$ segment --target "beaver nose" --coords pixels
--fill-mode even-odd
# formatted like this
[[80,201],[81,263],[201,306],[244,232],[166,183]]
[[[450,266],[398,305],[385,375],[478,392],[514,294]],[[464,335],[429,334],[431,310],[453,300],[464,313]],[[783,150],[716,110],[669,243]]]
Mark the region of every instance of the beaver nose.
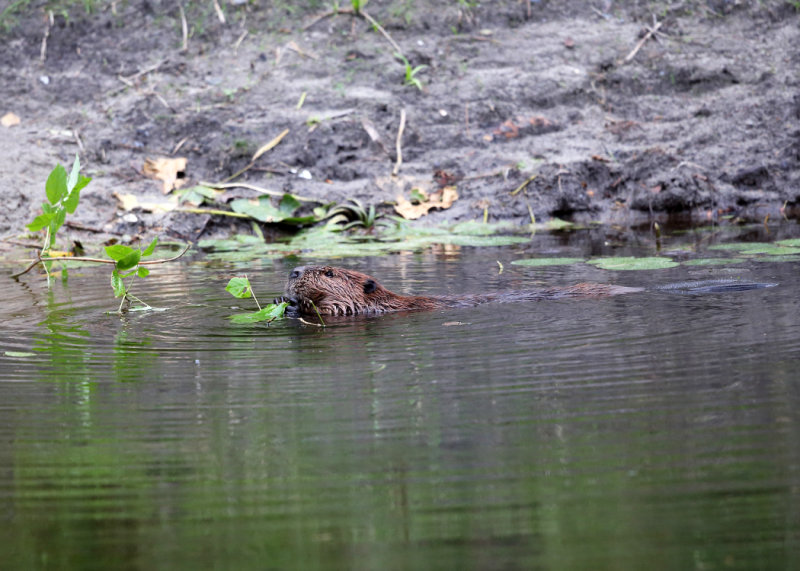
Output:
[[303,273],[305,269],[306,268],[302,266],[294,268],[289,275],[289,279],[296,279],[300,277]]

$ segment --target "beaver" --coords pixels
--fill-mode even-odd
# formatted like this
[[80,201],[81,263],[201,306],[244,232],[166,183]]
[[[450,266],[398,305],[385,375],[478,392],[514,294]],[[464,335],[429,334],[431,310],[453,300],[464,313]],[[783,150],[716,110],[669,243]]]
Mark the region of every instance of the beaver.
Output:
[[315,315],[316,311],[323,315],[342,316],[373,315],[391,312],[432,310],[451,307],[469,307],[491,302],[507,302],[534,301],[572,297],[602,297],[644,291],[640,288],[591,283],[581,283],[566,287],[498,293],[437,296],[399,295],[383,287],[375,278],[357,271],[331,266],[300,266],[290,272],[284,296],[275,299],[275,303],[286,302],[290,304],[287,314]]

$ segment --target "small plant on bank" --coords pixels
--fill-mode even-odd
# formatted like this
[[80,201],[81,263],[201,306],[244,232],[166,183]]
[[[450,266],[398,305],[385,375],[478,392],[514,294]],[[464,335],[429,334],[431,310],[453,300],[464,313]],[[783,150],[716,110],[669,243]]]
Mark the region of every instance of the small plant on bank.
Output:
[[252,323],[265,321],[269,323],[284,316],[286,308],[289,304],[287,302],[273,303],[267,305],[262,308],[254,294],[248,278],[245,276],[231,278],[225,289],[232,295],[239,299],[244,299],[252,297],[258,307],[258,311],[249,313],[237,314],[230,317],[232,321],[239,324]]
[[[149,276],[150,270],[142,265],[164,263],[179,258],[188,250],[188,246],[177,256],[168,259],[143,262],[142,258],[152,255],[158,242],[157,237],[143,250],[119,244],[106,247],[105,251],[110,259],[104,259],[68,256],[54,250],[57,233],[66,221],[66,215],[74,213],[79,203],[80,191],[88,185],[91,179],[80,174],[80,161],[76,154],[70,173],[58,163],[48,177],[45,187],[47,202],[42,202],[42,213],[27,225],[28,230],[35,232],[45,230],[45,236],[41,250],[37,252],[37,258],[25,269],[11,276],[16,278],[27,272],[40,263],[47,274],[48,286],[50,282],[52,264],[56,261],[77,261],[114,264],[111,277],[111,285],[116,297],[122,297],[117,313],[122,313],[124,304],[133,301],[140,303],[132,310],[149,310],[153,308],[130,293],[130,279],[127,286],[123,280],[127,278],[143,278]],[[62,271],[62,276],[66,279],[66,267]]]
[[[338,230],[348,230],[355,227],[362,227],[368,231],[372,231],[376,227],[378,220],[384,216],[376,211],[375,206],[371,203],[367,209],[360,200],[354,198],[350,199],[351,204],[344,204],[338,206],[329,212],[331,219],[329,224],[336,225]],[[340,222],[346,222],[340,226]]]
[[413,68],[407,58],[402,53],[396,53],[395,55],[404,65],[405,69],[404,86],[411,86],[415,87],[421,91],[423,90],[423,85],[420,79],[416,77],[417,74],[428,67],[427,65],[420,65]]
[[[91,179],[80,174],[80,164],[78,156],[76,155],[71,171],[68,176],[65,168],[59,164],[55,167],[48,177],[45,187],[47,202],[42,202],[42,214],[35,217],[33,221],[27,225],[28,230],[35,232],[42,230],[46,231],[40,255],[41,258],[51,257],[50,253],[56,242],[56,234],[66,220],[66,215],[74,213],[79,203],[80,191],[90,183]],[[49,281],[52,261],[43,261],[42,263]]]

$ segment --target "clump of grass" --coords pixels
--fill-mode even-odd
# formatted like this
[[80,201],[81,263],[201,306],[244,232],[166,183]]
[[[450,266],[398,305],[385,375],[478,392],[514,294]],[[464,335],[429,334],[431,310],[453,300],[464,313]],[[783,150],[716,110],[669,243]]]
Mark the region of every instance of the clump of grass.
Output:
[[415,67],[413,67],[405,56],[399,52],[394,55],[404,64],[405,69],[404,86],[411,86],[415,87],[421,91],[423,90],[423,85],[420,79],[415,76],[429,66],[423,64]]
[[[355,227],[362,227],[368,231],[372,231],[376,227],[378,220],[384,216],[377,212],[374,204],[370,204],[368,208],[358,199],[350,198],[350,204],[343,204],[336,207],[328,213],[331,218],[329,222],[330,225],[337,225],[339,230],[348,230]],[[346,222],[345,224],[339,225],[341,222]]]

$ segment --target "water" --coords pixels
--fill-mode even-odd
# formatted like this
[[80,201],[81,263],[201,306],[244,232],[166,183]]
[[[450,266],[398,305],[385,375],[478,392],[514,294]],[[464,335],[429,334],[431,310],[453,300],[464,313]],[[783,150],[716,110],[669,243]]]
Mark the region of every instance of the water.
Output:
[[[50,290],[34,275],[18,283],[0,276],[0,566],[4,569],[629,569],[774,569],[800,566],[800,318],[796,263],[749,263],[728,268],[609,272],[587,266],[526,268],[508,264],[522,252],[514,248],[464,249],[339,262],[372,274],[395,291],[422,293],[482,292],[589,281],[648,287],[691,279],[734,277],[781,284],[765,290],[687,295],[655,290],[612,298],[516,303],[335,322],[324,330],[288,320],[268,326],[238,326],[227,321],[235,306],[253,308],[223,291],[229,277],[246,271],[263,301],[280,293],[291,263],[209,264],[201,259],[160,267],[133,292],[165,312],[105,315],[116,307],[104,268],[73,269],[66,284],[57,281]],[[553,243],[560,254],[576,251]]]

